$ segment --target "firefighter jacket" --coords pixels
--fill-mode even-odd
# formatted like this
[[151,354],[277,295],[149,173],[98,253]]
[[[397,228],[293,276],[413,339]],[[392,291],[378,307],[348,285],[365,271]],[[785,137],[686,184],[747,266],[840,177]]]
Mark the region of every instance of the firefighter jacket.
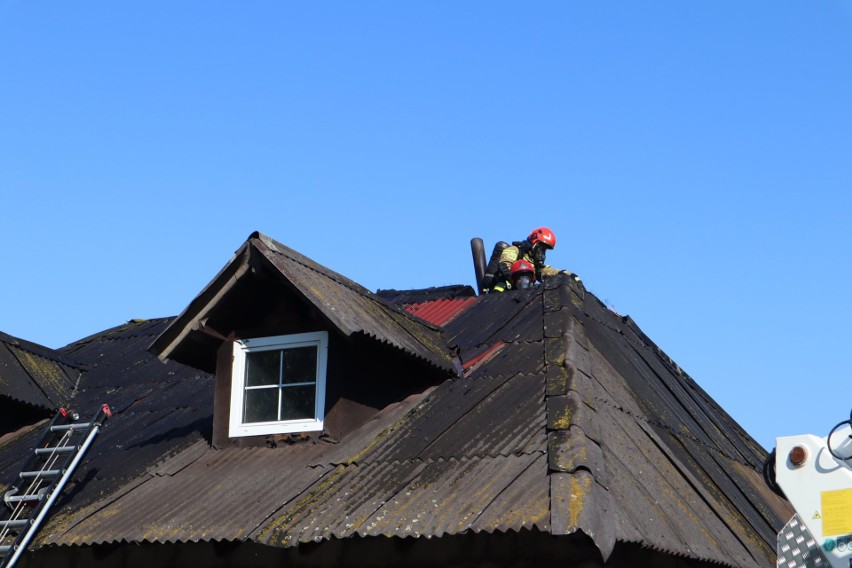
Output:
[[510,287],[509,283],[511,280],[511,267],[514,262],[521,258],[537,268],[536,278],[542,278],[554,276],[560,273],[561,271],[547,265],[541,267],[537,267],[531,254],[528,252],[522,255],[519,247],[513,245],[505,248],[502,252],[499,261],[499,272],[496,279],[496,283],[492,288],[493,291],[503,291]]

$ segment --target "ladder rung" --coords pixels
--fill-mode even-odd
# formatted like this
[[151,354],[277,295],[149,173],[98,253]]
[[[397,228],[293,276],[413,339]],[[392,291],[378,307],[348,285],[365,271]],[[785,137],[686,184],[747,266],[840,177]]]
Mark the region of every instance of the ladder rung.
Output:
[[30,519],[23,519],[19,520],[10,520],[0,521],[0,528],[22,528],[26,526],[30,523]]
[[6,546],[0,546],[0,555],[1,555],[5,556],[11,549],[12,547],[8,545],[4,545]]
[[25,471],[20,473],[19,477],[23,479],[32,478],[46,478],[57,477],[62,474],[63,470],[53,469],[55,470],[31,471]]
[[8,503],[20,502],[33,501],[38,501],[43,499],[45,495],[43,494],[26,494],[24,495],[16,495],[4,497],[4,500]]
[[58,453],[71,453],[76,451],[80,446],[58,446],[54,447],[37,448],[34,452],[38,455]]
[[76,430],[88,429],[91,425],[91,423],[71,423],[73,424],[59,425],[54,425],[50,427],[50,431],[55,432],[59,431]]

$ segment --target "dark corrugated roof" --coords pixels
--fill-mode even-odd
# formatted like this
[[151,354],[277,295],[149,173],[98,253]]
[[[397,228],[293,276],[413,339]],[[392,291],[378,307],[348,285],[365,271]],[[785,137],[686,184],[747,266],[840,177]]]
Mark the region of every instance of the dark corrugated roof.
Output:
[[423,304],[440,300],[450,300],[471,298],[476,297],[476,293],[472,287],[468,285],[451,285],[449,286],[433,287],[422,289],[405,290],[387,289],[381,289],[376,292],[377,296],[384,300],[397,305],[414,304]]
[[439,330],[425,325],[409,316],[405,311],[382,300],[364,288],[348,279],[320,266],[285,246],[262,235],[249,241],[314,305],[318,307],[346,335],[360,333],[396,347],[423,359],[440,368],[453,372],[452,355],[446,346]]
[[[254,539],[266,543],[285,546],[333,536],[360,535],[434,535],[471,529],[490,531],[536,527],[545,530],[549,518],[547,504],[545,416],[540,402],[544,388],[544,375],[452,380],[388,410],[338,443],[214,451],[201,444],[171,458],[120,493],[51,524],[44,532],[44,542],[90,544],[120,540],[161,542],[176,541]],[[96,509],[108,523],[90,514]]]
[[549,437],[552,478],[560,489],[580,485],[582,504],[561,503],[552,510],[553,525],[560,530],[581,529],[590,534],[604,551],[618,542],[636,542],[676,554],[738,566],[762,566],[774,562],[775,536],[785,508],[780,499],[766,497],[759,471],[765,452],[655,345],[577,285],[557,286],[555,281],[544,291]]
[[[614,314],[579,284],[561,276],[547,281],[544,288],[478,297],[439,330],[417,322],[334,275],[317,272],[296,257],[261,243],[256,246],[295,284],[311,288],[301,292],[331,311],[342,329],[396,339],[413,321],[456,351],[464,373],[387,408],[339,440],[256,448],[211,450],[208,440],[212,409],[212,378],[172,362],[162,365],[142,347],[159,331],[177,329],[166,321],[130,324],[68,347],[63,354],[93,367],[82,377],[78,402],[113,401],[119,412],[102,434],[78,477],[80,481],[41,533],[39,544],[91,544],[113,542],[253,541],[281,547],[353,536],[437,536],[481,531],[491,533],[532,529],[557,535],[581,533],[592,539],[605,558],[620,544],[634,543],[669,554],[734,566],[774,565],[775,533],[792,513],[784,501],[767,491],[758,472],[765,452],[629,319]],[[417,352],[415,339],[400,348]],[[8,446],[0,446],[0,458],[6,457]]]
[[69,400],[76,381],[81,372],[78,364],[63,357],[56,351],[0,332],[0,395],[45,409],[55,409]]
[[[114,413],[78,468],[75,477],[78,483],[73,484],[58,505],[67,504],[76,509],[99,499],[136,478],[156,461],[209,435],[213,384],[212,376],[174,362],[163,363],[147,352],[147,348],[156,336],[163,331],[170,320],[160,319],[148,321],[133,321],[67,346],[60,353],[63,359],[76,361],[86,369],[80,380],[80,386],[71,399],[71,405],[84,419],[95,413],[102,403],[109,403]],[[35,432],[9,439],[0,449],[0,483],[6,483],[14,477],[22,464],[22,456],[29,453],[41,434]]]

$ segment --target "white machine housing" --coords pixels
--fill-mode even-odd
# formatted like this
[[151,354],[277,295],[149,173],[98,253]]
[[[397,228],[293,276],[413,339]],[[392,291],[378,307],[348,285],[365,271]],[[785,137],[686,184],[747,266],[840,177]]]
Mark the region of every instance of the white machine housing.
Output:
[[[847,423],[835,429],[829,437],[821,438],[811,435],[803,435],[777,438],[775,479],[820,550],[811,556],[821,554],[832,568],[852,568],[852,426]],[[779,533],[779,566],[822,566],[822,560],[818,559],[799,564],[782,559],[781,545],[782,533]]]

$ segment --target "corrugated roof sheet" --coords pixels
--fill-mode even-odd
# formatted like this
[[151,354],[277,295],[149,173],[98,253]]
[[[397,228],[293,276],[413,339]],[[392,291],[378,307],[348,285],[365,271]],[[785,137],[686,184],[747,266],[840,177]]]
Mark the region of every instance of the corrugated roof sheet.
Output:
[[[256,538],[262,542],[291,546],[318,537],[348,534],[429,534],[475,523],[478,530],[505,530],[547,525],[546,445],[544,408],[527,394],[537,391],[539,400],[543,396],[544,378],[541,374],[496,378],[452,380],[392,408],[336,444],[326,444],[214,451],[198,445],[168,460],[124,491],[52,524],[44,533],[43,542],[91,544],[120,540],[157,542]],[[485,503],[523,496],[525,505],[514,504],[514,516],[495,506],[473,515],[463,496],[469,486],[495,493]],[[539,471],[537,484],[514,486],[533,477],[529,469]],[[397,526],[405,520],[413,523],[407,532]],[[109,524],[90,514],[96,508]],[[202,498],[202,493],[218,495],[214,500]],[[520,510],[535,510],[527,517]]]
[[428,302],[405,304],[405,310],[413,315],[430,323],[440,326],[445,325],[476,301],[477,297],[469,297],[465,298],[444,299]]
[[439,330],[426,326],[410,317],[403,310],[383,301],[366,289],[342,276],[323,268],[281,244],[261,235],[251,241],[289,281],[347,335],[359,333],[375,338],[426,360],[438,367],[453,372],[452,355],[446,346]]
[[[77,470],[74,481],[59,502],[59,508],[67,504],[74,510],[99,499],[139,476],[156,461],[209,435],[213,388],[212,376],[173,362],[163,363],[146,351],[150,343],[166,326],[170,319],[133,321],[67,346],[59,352],[64,361],[74,361],[86,369],[80,380],[80,387],[71,398],[71,403],[84,419],[95,412],[102,403],[108,403],[115,414],[102,431]],[[39,431],[9,439],[0,449],[0,483],[5,483],[16,475],[22,463],[22,456],[27,455],[40,436]]]

